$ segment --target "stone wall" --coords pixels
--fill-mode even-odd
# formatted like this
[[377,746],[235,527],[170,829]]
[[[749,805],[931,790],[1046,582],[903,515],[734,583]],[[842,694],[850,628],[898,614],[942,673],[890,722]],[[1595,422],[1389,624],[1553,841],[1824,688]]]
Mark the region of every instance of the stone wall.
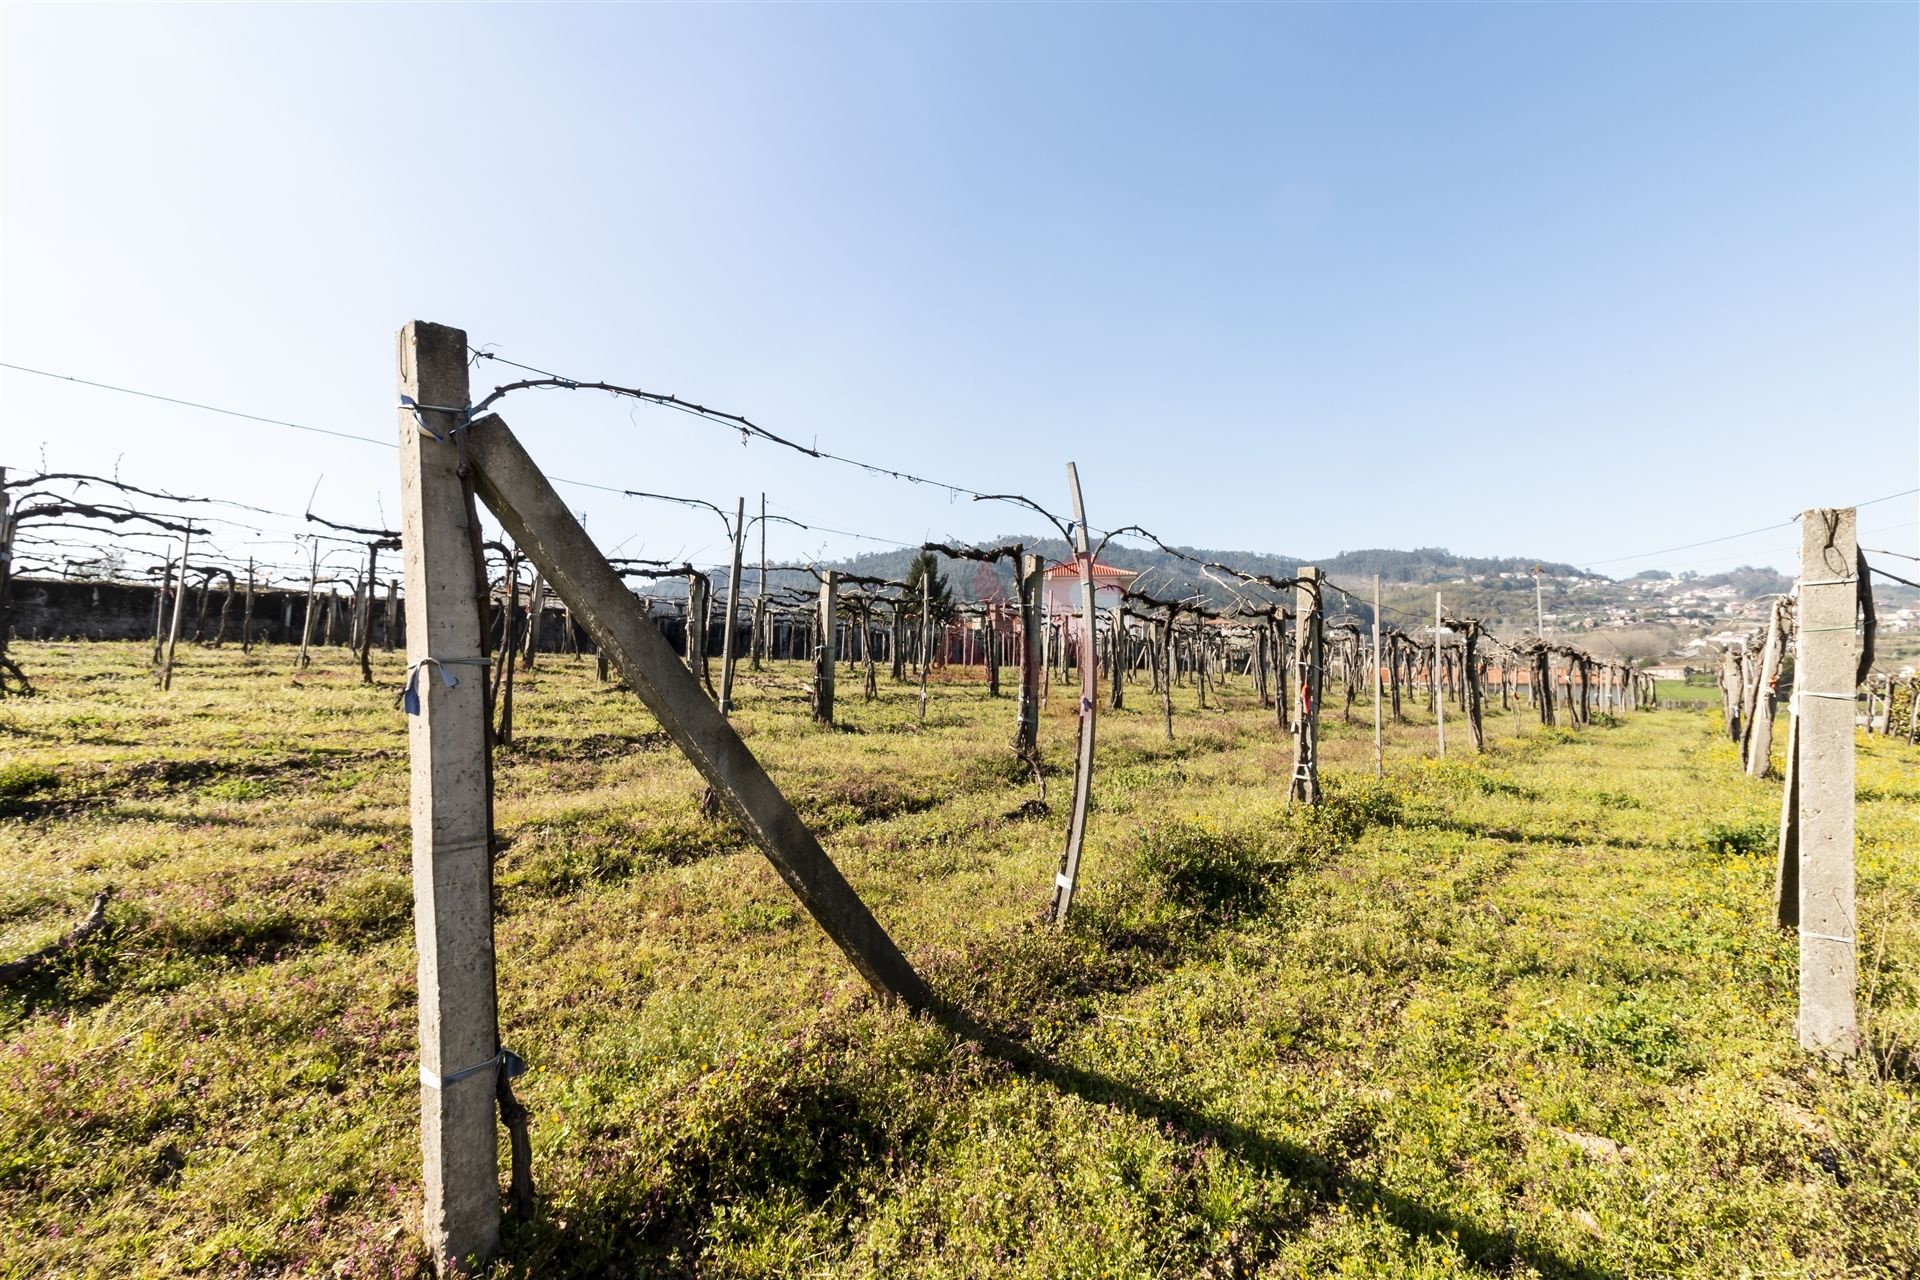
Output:
[[[25,639],[151,639],[154,633],[157,589],[154,585],[53,579],[17,578],[9,586],[9,620],[13,636]],[[304,606],[304,593],[284,590],[255,590],[253,635],[257,642],[298,642]],[[217,634],[225,587],[217,580],[208,596],[204,618],[200,618],[201,591],[191,586],[182,623],[182,639],[192,641],[199,619],[202,637],[210,642]],[[244,604],[244,586],[235,595],[228,613],[227,642],[238,644]]]

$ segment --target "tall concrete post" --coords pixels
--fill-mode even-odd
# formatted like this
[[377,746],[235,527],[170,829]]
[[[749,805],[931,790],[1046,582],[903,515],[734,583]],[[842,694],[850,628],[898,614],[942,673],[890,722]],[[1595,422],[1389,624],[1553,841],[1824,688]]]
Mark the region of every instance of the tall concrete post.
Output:
[[1857,1052],[1855,887],[1854,883],[1855,707],[1860,645],[1855,628],[1859,592],[1855,509],[1816,509],[1803,512],[1794,703],[1796,732],[1790,734],[1790,748],[1799,756],[1790,774],[1795,788],[1800,993],[1798,1036],[1801,1047],[1844,1057]]
[[[424,1202],[423,1235],[436,1266],[443,1274],[469,1274],[498,1250],[501,1224],[494,1117],[499,1048],[492,925],[487,683],[475,538],[461,476],[461,447],[451,439],[434,440],[405,407],[399,414],[407,657],[419,708],[409,719],[413,877],[417,949]],[[399,391],[421,406],[465,407],[469,393],[465,332],[416,320],[398,334]],[[443,438],[461,424],[461,414],[423,407],[419,416]]]

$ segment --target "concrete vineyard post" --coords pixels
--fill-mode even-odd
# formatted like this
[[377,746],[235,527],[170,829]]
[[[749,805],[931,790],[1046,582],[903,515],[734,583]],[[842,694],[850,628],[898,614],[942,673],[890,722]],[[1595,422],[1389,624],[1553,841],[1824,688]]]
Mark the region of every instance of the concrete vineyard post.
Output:
[[1801,517],[1798,653],[1795,681],[1793,750],[1797,756],[1795,783],[1800,994],[1798,1036],[1802,1048],[1848,1057],[1857,1052],[1855,887],[1854,882],[1855,705],[1860,647],[1855,624],[1860,590],[1855,509],[1809,509]]
[[[422,1231],[434,1262],[443,1273],[465,1274],[497,1251],[500,1219],[494,1116],[499,1056],[492,918],[492,867],[486,683],[480,591],[458,442],[434,439],[405,407],[399,416],[408,656],[419,711],[409,717],[415,913],[425,1206]],[[398,335],[398,382],[425,422],[444,438],[462,425],[460,409],[468,403],[467,347],[463,331],[414,321]]]

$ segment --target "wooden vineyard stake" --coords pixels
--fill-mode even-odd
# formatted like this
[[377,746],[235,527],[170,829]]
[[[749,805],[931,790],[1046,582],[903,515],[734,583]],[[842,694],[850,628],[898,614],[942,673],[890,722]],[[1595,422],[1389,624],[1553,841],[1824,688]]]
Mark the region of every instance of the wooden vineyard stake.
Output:
[[[918,1010],[932,1007],[931,993],[797,815],[737,733],[683,665],[504,422],[492,415],[472,423],[466,436],[480,498],[539,567],[549,585],[583,623],[649,711],[715,791],[716,797],[767,857],[815,920],[876,991]],[[828,572],[822,588],[823,605],[831,601],[835,575]],[[820,649],[831,643],[831,614],[822,609],[827,628]]]
[[829,570],[821,575],[817,622],[819,637],[814,649],[813,718],[818,723],[830,726],[834,723],[835,674],[835,645],[838,572]]
[[1723,697],[1723,730],[1730,740],[1738,742],[1741,736],[1741,721],[1740,716],[1742,681],[1740,673],[1740,658],[1735,649],[1729,646],[1722,650],[1719,683]]
[[461,412],[426,407],[467,405],[467,346],[463,331],[415,321],[399,334],[398,366],[403,405],[399,418],[409,674],[412,832],[425,1203],[422,1230],[429,1252],[442,1273],[465,1274],[482,1266],[498,1247],[501,1222],[493,1109],[505,1065],[498,1035],[492,913],[493,864],[482,592],[457,446],[430,437],[421,422],[443,438],[460,425]]
[[1435,591],[1433,685],[1438,755],[1444,759],[1446,752],[1445,723],[1445,707],[1446,699],[1443,678],[1442,644],[1443,636],[1441,592]]
[[934,574],[930,566],[928,572],[923,575],[921,589],[919,642],[918,699],[917,723],[924,726],[928,701],[928,682],[932,658],[934,596],[933,592]]
[[252,645],[252,630],[255,599],[255,569],[253,557],[249,557],[247,585],[244,603],[242,623],[242,653],[250,653]]
[[305,612],[303,616],[301,643],[297,664],[302,669],[308,667],[310,661],[309,652],[315,622],[317,583],[317,568],[319,553],[318,538],[313,542],[309,586],[306,598]]
[[1799,850],[1797,837],[1799,821],[1799,783],[1798,752],[1799,722],[1797,713],[1790,706],[1781,803],[1781,815],[1778,829],[1775,892],[1775,913],[1777,925],[1784,928],[1796,928],[1799,923]]
[[1775,600],[1770,611],[1765,643],[1758,667],[1755,696],[1747,724],[1746,771],[1752,777],[1765,777],[1770,772],[1774,722],[1777,700],[1776,692],[1789,622],[1793,611],[1792,600],[1784,597]]
[[176,648],[179,636],[187,591],[186,586],[186,576],[188,569],[188,556],[191,543],[191,526],[183,531],[179,581],[174,597],[172,614],[162,668],[160,681],[163,692],[170,690]]
[[1371,666],[1373,703],[1373,752],[1376,780],[1384,776],[1382,722],[1381,620],[1381,577],[1377,573],[1374,577],[1372,628]]
[[1842,1057],[1857,1053],[1859,1036],[1854,999],[1857,973],[1854,865],[1855,697],[1862,676],[1856,614],[1862,594],[1854,508],[1808,510],[1802,514],[1796,670],[1789,764],[1799,943],[1799,1042],[1803,1048]]
[[732,554],[728,583],[722,647],[722,667],[719,708],[724,716],[731,712],[735,665],[735,626],[741,586],[744,535],[745,531],[744,500],[744,495],[737,500],[736,513],[733,524]]
[[1075,464],[1067,463],[1067,474],[1074,507],[1073,543],[1081,584],[1079,659],[1081,691],[1078,709],[1079,728],[1075,775],[1066,841],[1056,878],[1051,918],[1056,925],[1064,924],[1071,908],[1084,841],[1094,755],[1098,689],[1098,667],[1093,646],[1096,608],[1093,566],[1081,488]]
[[1044,574],[1044,557],[1016,548],[1013,560],[1016,570],[1021,652],[1016,718],[1015,753],[1022,759],[1037,760],[1037,739],[1042,689],[1041,669],[1044,662],[1044,624],[1041,611],[1041,596]]
[[1289,787],[1289,798],[1317,805],[1322,799],[1317,769],[1317,733],[1324,667],[1323,630],[1320,595],[1320,574],[1316,567],[1302,566],[1296,574],[1296,628],[1294,669],[1295,701],[1293,770]]

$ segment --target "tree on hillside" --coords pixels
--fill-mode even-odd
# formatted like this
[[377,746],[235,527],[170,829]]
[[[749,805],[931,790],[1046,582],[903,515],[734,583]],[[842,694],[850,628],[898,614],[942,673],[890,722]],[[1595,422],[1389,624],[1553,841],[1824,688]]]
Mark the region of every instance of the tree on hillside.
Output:
[[923,581],[928,584],[932,602],[932,616],[935,623],[943,625],[952,621],[956,615],[949,584],[939,565],[939,560],[935,553],[923,551],[916,555],[909,566],[905,581],[910,589],[909,599],[913,602],[909,616],[919,617],[919,602],[924,598]]

